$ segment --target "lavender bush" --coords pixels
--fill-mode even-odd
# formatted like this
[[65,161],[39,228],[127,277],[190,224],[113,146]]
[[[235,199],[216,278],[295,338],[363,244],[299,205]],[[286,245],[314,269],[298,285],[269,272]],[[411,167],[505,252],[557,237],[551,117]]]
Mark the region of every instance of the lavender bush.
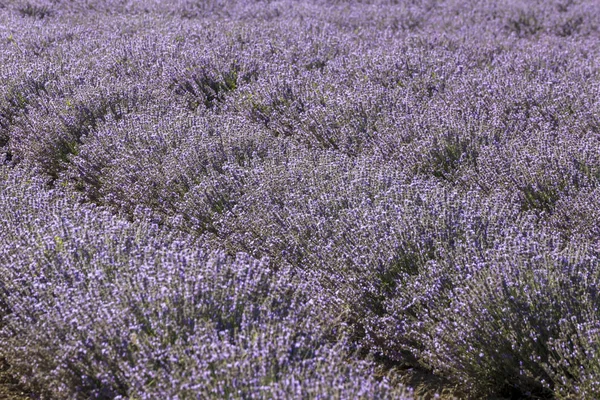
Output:
[[[437,394],[470,398],[597,398],[599,393],[598,328],[600,144],[598,44],[600,10],[594,1],[498,1],[430,0],[403,2],[387,0],[349,1],[119,1],[7,0],[0,2],[0,194],[0,354],[40,397],[107,398],[409,398]],[[429,384],[411,389],[410,370],[429,376]]]
[[327,325],[324,314],[315,309],[319,295],[299,275],[288,269],[275,268],[268,260],[257,261],[241,253],[233,259],[220,252],[209,253],[191,239],[165,232],[150,224],[127,222],[102,209],[79,204],[76,200],[45,189],[43,180],[19,170],[3,171],[3,210],[12,210],[3,221],[2,347],[8,360],[33,385],[59,398],[155,398],[196,397],[200,398],[383,397],[401,396],[405,391],[373,378],[373,365],[360,360],[347,364],[352,359],[335,324]]

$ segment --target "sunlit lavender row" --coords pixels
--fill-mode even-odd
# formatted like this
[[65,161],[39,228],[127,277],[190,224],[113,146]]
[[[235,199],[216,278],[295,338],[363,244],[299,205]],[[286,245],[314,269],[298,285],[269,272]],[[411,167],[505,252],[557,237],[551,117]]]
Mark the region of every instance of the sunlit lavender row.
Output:
[[596,1],[340,0],[130,1],[0,0],[0,354],[33,397],[87,399],[411,399],[419,397],[589,399],[600,398],[600,6]]

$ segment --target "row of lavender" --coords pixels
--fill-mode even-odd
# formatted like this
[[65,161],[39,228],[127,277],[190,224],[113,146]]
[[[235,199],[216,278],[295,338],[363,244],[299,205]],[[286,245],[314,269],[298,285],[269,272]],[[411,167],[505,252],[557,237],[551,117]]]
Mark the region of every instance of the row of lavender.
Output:
[[1,7],[0,140],[2,159],[0,289],[2,353],[34,386],[58,396],[96,397],[333,398],[408,396],[390,369],[412,366],[427,369],[457,385],[472,398],[486,395],[596,398],[600,391],[598,292],[600,223],[599,8],[591,1],[518,2],[416,1],[247,1],[3,2]]
[[320,294],[298,273],[287,267],[279,267],[266,260],[259,261],[242,254],[232,257],[210,250],[186,237],[168,232],[144,221],[130,223],[101,208],[85,205],[58,190],[47,190],[44,180],[19,168],[11,170],[2,167],[2,233],[1,243],[2,274],[0,311],[3,317],[0,332],[1,352],[37,394],[54,398],[143,398],[148,399],[203,398],[386,398],[403,397],[408,392],[374,376],[377,371],[372,363],[353,359],[342,333],[330,322],[332,317],[315,309]]

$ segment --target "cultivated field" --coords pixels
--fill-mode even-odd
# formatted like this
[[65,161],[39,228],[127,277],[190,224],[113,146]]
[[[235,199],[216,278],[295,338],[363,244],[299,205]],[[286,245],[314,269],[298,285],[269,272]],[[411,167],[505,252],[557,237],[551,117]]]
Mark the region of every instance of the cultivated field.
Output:
[[600,399],[600,2],[593,0],[280,0],[0,0],[0,398],[89,399],[362,399],[471,398]]

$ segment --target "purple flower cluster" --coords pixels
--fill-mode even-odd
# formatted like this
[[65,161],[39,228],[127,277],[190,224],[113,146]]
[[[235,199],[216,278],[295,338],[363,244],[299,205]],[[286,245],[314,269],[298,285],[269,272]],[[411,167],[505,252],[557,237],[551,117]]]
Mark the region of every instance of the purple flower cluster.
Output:
[[600,394],[599,334],[600,224],[600,8],[594,1],[578,0],[541,2],[441,0],[343,0],[130,1],[0,0],[0,291],[0,353],[37,393],[64,398],[406,398],[421,395],[401,383],[408,368],[440,377],[466,397],[597,398]]
[[316,310],[318,296],[300,275],[285,267],[276,267],[266,259],[259,261],[241,253],[232,258],[221,252],[209,252],[191,238],[167,232],[154,225],[143,222],[130,223],[101,208],[86,205],[55,190],[47,190],[42,179],[17,167],[10,171],[2,169],[2,209],[7,211],[2,218],[2,267],[0,344],[7,359],[22,375],[25,383],[59,398],[305,398],[359,398],[409,396],[403,388],[393,388],[387,381],[374,379],[374,366],[367,361],[353,360],[336,325],[327,325],[336,319]]

